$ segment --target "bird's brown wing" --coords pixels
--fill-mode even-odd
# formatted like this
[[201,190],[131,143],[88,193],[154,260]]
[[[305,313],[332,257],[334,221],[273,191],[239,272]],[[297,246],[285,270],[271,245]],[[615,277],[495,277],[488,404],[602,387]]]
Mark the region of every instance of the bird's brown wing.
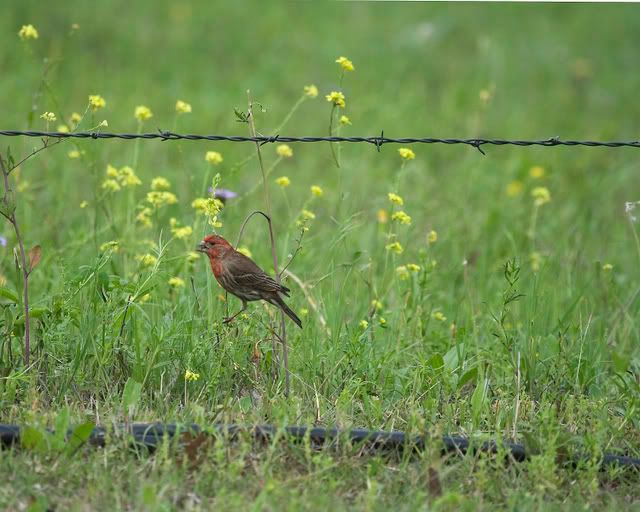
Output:
[[251,259],[240,253],[235,253],[233,258],[229,258],[226,262],[227,270],[233,277],[234,281],[242,288],[265,292],[280,292],[287,295],[289,289],[277,283],[273,278],[268,275],[256,264]]

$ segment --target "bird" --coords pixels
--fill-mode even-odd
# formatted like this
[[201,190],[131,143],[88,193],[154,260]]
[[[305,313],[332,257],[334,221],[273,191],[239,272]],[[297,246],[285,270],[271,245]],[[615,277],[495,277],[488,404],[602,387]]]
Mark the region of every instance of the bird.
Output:
[[212,271],[217,281],[223,289],[240,299],[242,303],[241,309],[233,315],[224,319],[224,323],[229,323],[246,309],[248,301],[264,300],[280,308],[298,327],[302,328],[302,322],[296,314],[284,301],[281,295],[289,297],[290,289],[277,282],[263,271],[253,260],[234,249],[232,245],[220,235],[212,234],[205,237],[196,247],[196,251],[204,253],[208,256]]

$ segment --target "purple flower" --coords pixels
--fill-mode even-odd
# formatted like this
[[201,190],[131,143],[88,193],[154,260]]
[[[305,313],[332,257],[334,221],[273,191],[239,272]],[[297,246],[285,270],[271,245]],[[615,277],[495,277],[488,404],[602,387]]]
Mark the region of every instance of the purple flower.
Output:
[[6,238],[0,235],[0,244],[1,246],[6,247],[8,242]]
[[218,199],[224,203],[229,199],[233,199],[239,195],[237,193],[227,189],[221,188],[216,188],[214,192],[211,186],[208,190],[211,195],[213,192],[214,199]]

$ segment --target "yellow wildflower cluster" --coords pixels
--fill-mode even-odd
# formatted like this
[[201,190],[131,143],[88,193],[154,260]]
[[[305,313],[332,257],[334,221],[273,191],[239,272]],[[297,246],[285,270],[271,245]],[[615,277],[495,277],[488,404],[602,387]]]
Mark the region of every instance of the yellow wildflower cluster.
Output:
[[152,211],[149,207],[143,207],[136,217],[136,221],[140,223],[144,227],[151,227],[152,225],[151,217]]
[[420,271],[421,267],[419,265],[412,263],[408,263],[410,264],[398,266],[396,269],[396,274],[400,280],[405,280],[409,278],[411,273],[416,273]]
[[173,288],[181,288],[185,286],[185,282],[182,278],[176,277],[171,277],[168,281],[169,286]]
[[[135,173],[135,171],[129,166],[125,166],[118,170],[118,169],[109,164],[107,167],[106,174],[108,178],[102,183],[102,188],[108,191],[114,192],[119,191],[122,187],[142,185],[142,183]],[[71,153],[69,156],[72,157]]]
[[221,154],[221,153],[214,151],[207,151],[205,155],[205,160],[209,163],[213,165],[217,165],[223,162],[223,158]]
[[151,191],[147,193],[146,198],[147,202],[157,208],[165,205],[169,205],[177,203],[177,197],[172,192],[166,191]]
[[394,193],[388,193],[388,198],[390,202],[396,205],[401,206],[404,204],[403,198],[400,196]]
[[184,380],[187,381],[196,381],[200,378],[200,374],[195,372],[193,372],[187,369],[185,372],[184,376]]
[[538,207],[543,205],[551,201],[550,191],[545,187],[537,187],[532,190],[531,195],[534,200],[534,205]]
[[606,272],[609,272],[613,270],[613,265],[609,263],[605,263],[602,267],[602,270]]
[[309,231],[309,224],[316,218],[316,214],[306,209],[303,209],[300,213],[298,220],[296,221],[296,225],[302,228],[303,231]]
[[331,91],[328,95],[325,96],[327,101],[332,103],[336,106],[341,108],[345,108],[346,104],[345,97],[342,92],[335,91]]
[[371,301],[371,305],[372,307],[375,311],[379,311],[383,309],[383,303],[376,299],[374,299]]
[[73,112],[70,117],[69,119],[69,123],[75,127],[82,119],[82,115],[76,112]]
[[404,250],[403,246],[397,241],[390,243],[385,246],[386,250],[388,250],[397,254],[402,254]]
[[354,71],[355,69],[353,64],[352,61],[347,58],[343,56],[337,58],[335,62],[339,64],[343,70],[348,71]]
[[280,144],[282,145],[277,146],[276,151],[279,157],[290,158],[293,156],[293,151],[291,147],[285,144]]
[[519,196],[522,192],[524,187],[522,182],[518,180],[515,180],[507,184],[506,189],[506,194],[511,197]]
[[281,176],[275,180],[276,184],[283,188],[289,186],[291,182],[290,183],[290,179],[286,176]]
[[118,252],[119,250],[119,242],[114,240],[103,243],[103,244],[100,245],[99,250],[102,252],[110,251],[114,252]]
[[157,177],[152,179],[151,184],[151,189],[155,191],[162,190],[168,190],[172,187],[170,183],[166,178],[162,177]]
[[398,152],[401,158],[405,160],[410,160],[415,159],[415,153],[409,148],[405,148],[403,147],[398,149]]
[[37,29],[31,24],[22,26],[18,33],[20,40],[38,39],[39,35]]
[[90,108],[94,111],[96,111],[106,106],[106,102],[104,98],[102,96],[98,95],[90,95],[89,98],[89,104]]
[[435,230],[431,230],[427,235],[427,242],[431,244],[436,242],[438,239],[438,234]]
[[311,84],[311,85],[304,86],[304,93],[307,97],[312,98],[316,98],[318,95],[318,89],[315,85]]
[[323,189],[320,186],[314,185],[310,188],[312,195],[316,197],[322,197],[324,193]]
[[412,220],[411,217],[406,212],[402,211],[397,211],[399,212],[394,212],[391,217],[392,221],[396,221],[404,225],[410,225]]
[[342,115],[339,120],[340,124],[343,125],[352,125],[352,124],[348,116],[344,115]]
[[151,110],[147,107],[143,105],[140,105],[135,108],[134,115],[137,120],[141,122],[145,121],[153,117],[153,114]]
[[157,257],[149,253],[144,254],[136,256],[136,260],[142,264],[143,266],[148,267],[154,266],[157,262]]
[[409,271],[415,273],[420,271],[421,269],[422,268],[418,265],[414,263],[410,263],[406,265],[406,266]]
[[191,113],[192,109],[191,104],[185,102],[181,100],[177,100],[175,107],[175,109],[178,114]]
[[79,204],[79,206],[81,209],[85,209],[89,204],[88,201],[84,200]]
[[70,150],[68,153],[68,157],[72,159],[76,159],[80,158],[82,154],[79,150],[75,149],[74,150]]
[[218,221],[217,217],[224,205],[219,199],[211,198],[196,198],[191,205],[198,213],[207,217],[209,224],[216,228],[222,227],[222,223]]
[[434,320],[442,322],[446,321],[447,318],[446,317],[441,311],[434,311],[431,315],[431,316]]
[[366,330],[368,328],[369,324],[370,323],[366,320],[364,319],[360,321],[358,325],[362,330]]
[[171,218],[170,220],[171,232],[175,238],[179,239],[183,239],[191,236],[193,231],[191,226],[179,226],[177,219]]
[[538,179],[543,178],[545,174],[545,170],[543,167],[539,166],[534,166],[529,169],[529,173],[530,177],[534,179]]
[[53,122],[57,120],[56,115],[52,112],[45,112],[39,116],[39,117],[47,122]]
[[57,126],[56,130],[61,133],[69,133],[69,131],[70,131],[68,126],[64,124],[61,124]]

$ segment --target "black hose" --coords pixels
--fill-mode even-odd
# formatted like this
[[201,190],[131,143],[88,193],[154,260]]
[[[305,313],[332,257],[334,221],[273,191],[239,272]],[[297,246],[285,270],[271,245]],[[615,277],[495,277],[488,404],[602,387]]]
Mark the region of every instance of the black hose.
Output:
[[[272,425],[244,426],[232,424],[216,424],[209,428],[202,428],[196,424],[186,425],[151,423],[150,424],[118,425],[111,430],[101,426],[95,426],[87,442],[91,445],[104,448],[110,435],[130,435],[135,445],[154,450],[162,441],[165,436],[170,439],[189,433],[194,434],[204,433],[214,436],[222,436],[233,439],[243,435],[248,435],[259,441],[272,441],[279,432],[285,433],[290,440],[300,441],[307,437],[317,448],[342,440],[365,447],[371,451],[421,451],[425,449],[428,441],[435,442],[426,436],[416,435],[412,436],[400,431],[372,431],[363,429],[341,430],[333,428],[292,426],[281,429]],[[500,445],[494,441],[475,443],[467,438],[459,436],[442,436],[440,446],[442,455],[461,455],[478,452],[492,454],[498,453]],[[640,471],[640,458],[620,455],[604,454],[600,462],[602,467],[615,466],[634,469]],[[0,443],[4,449],[20,443],[20,426],[0,424]],[[511,460],[521,462],[528,458],[524,445],[505,441],[500,446],[509,454]],[[576,456],[566,461],[575,468],[579,463],[589,461],[589,456]]]

